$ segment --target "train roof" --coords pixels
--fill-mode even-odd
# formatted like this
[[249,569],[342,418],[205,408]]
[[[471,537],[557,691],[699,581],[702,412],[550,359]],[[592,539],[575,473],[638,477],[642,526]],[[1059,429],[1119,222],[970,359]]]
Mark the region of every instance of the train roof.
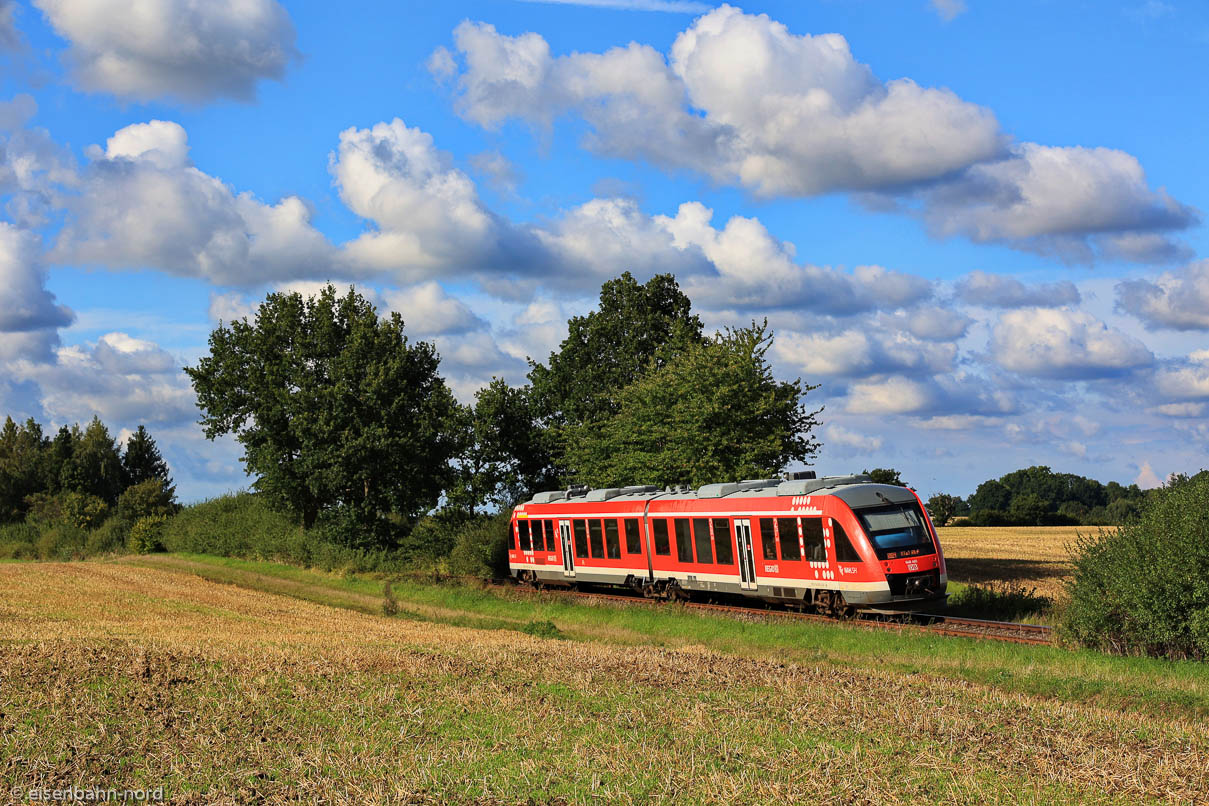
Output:
[[796,479],[759,479],[728,483],[707,484],[695,489],[684,487],[659,488],[652,485],[591,489],[573,487],[567,490],[537,492],[526,504],[578,503],[583,502],[645,502],[656,498],[662,501],[678,501],[729,498],[761,498],[773,496],[835,495],[851,506],[870,506],[888,503],[902,503],[916,500],[914,493],[907,488],[874,483],[869,475],[846,475]]

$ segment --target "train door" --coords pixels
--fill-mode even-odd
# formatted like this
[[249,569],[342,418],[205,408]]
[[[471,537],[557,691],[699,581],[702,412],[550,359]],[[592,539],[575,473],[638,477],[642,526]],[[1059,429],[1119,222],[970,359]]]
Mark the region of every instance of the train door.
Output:
[[565,577],[575,577],[574,561],[572,548],[571,523],[569,520],[559,520],[559,526],[564,570],[563,572]]
[[754,570],[754,559],[749,520],[734,520],[740,572],[741,590],[753,590],[757,588]]

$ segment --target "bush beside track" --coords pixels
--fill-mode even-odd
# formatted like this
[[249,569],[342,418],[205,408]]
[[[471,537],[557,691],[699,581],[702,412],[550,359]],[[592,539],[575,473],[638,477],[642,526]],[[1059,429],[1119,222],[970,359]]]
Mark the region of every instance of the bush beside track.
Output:
[[1209,473],[1204,472],[1162,490],[1147,503],[1138,520],[1113,530],[1080,539],[1076,546],[1070,602],[1065,612],[1064,631],[1068,637],[1084,645],[1125,654],[1144,654],[1174,658],[1209,658]]

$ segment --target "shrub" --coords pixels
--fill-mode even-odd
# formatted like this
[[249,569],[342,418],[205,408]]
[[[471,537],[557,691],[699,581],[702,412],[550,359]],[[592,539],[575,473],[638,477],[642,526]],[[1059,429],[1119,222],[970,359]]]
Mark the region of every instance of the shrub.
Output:
[[1209,473],[1203,472],[1190,479],[1155,492],[1136,517],[1116,530],[1101,530],[1097,535],[1081,536],[1075,546],[1074,573],[1069,586],[1071,600],[1063,624],[1064,635],[1080,644],[1114,652],[1184,658],[1209,658]]
[[971,584],[950,597],[946,605],[950,611],[968,617],[1015,621],[1027,616],[1044,614],[1052,608],[1054,603],[1050,597],[1037,594],[1035,588],[1030,589],[1016,583],[992,581],[986,584]]
[[34,548],[32,544],[22,542],[5,540],[0,540],[0,560],[19,560],[34,558]]
[[970,526],[999,526],[1010,525],[1012,522],[1010,517],[1005,512],[998,510],[975,510],[969,515],[967,523]]
[[421,518],[406,536],[399,541],[399,552],[405,560],[417,566],[434,565],[441,559],[449,555],[455,543],[461,526],[465,524],[466,518],[460,519],[439,513]]
[[111,516],[99,527],[88,534],[85,545],[85,555],[92,556],[125,550],[131,529],[131,524],[123,518],[118,516]]
[[70,491],[54,495],[42,493],[29,496],[25,501],[29,506],[28,521],[41,530],[63,524],[82,529],[92,529],[100,525],[108,513],[108,507],[102,499],[86,493]]
[[83,558],[87,536],[85,530],[71,523],[61,522],[41,528],[34,545],[36,554],[39,559],[50,561],[67,561]]
[[333,541],[330,528],[342,529],[348,524],[327,522],[307,532],[289,516],[272,509],[265,500],[256,494],[241,492],[220,497],[186,507],[170,520],[163,536],[164,548],[169,551],[209,554],[255,560],[269,560],[317,568],[327,571],[354,571],[392,573],[403,570],[405,566],[398,553],[382,549],[372,550],[350,548]]
[[491,516],[482,516],[470,522],[460,530],[449,558],[450,570],[452,574],[485,577],[504,576],[507,572],[507,543],[511,513],[507,511]]
[[24,559],[36,557],[35,543],[38,537],[38,532],[33,526],[26,523],[13,523],[0,525],[0,559]]
[[118,499],[117,513],[128,522],[132,523],[144,517],[159,515],[167,516],[173,513],[175,509],[173,500],[174,494],[172,488],[161,479],[153,478],[127,488]]
[[561,630],[552,622],[547,620],[543,621],[531,620],[525,626],[521,627],[519,631],[526,634],[542,638],[553,639],[562,639],[566,637]]
[[273,510],[257,495],[237,492],[186,507],[174,517],[164,535],[164,546],[169,551],[211,554],[249,559],[289,559],[306,564],[301,547],[301,528],[289,517]]
[[163,536],[167,519],[164,515],[151,515],[139,519],[131,526],[127,542],[127,547],[132,553],[145,554],[163,550]]

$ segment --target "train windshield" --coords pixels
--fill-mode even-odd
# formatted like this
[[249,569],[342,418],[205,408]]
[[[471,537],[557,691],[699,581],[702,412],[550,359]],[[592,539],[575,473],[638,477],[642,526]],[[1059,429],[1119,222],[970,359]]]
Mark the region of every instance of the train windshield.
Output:
[[855,511],[879,558],[884,559],[931,554],[935,551],[925,518],[915,502],[857,510]]

